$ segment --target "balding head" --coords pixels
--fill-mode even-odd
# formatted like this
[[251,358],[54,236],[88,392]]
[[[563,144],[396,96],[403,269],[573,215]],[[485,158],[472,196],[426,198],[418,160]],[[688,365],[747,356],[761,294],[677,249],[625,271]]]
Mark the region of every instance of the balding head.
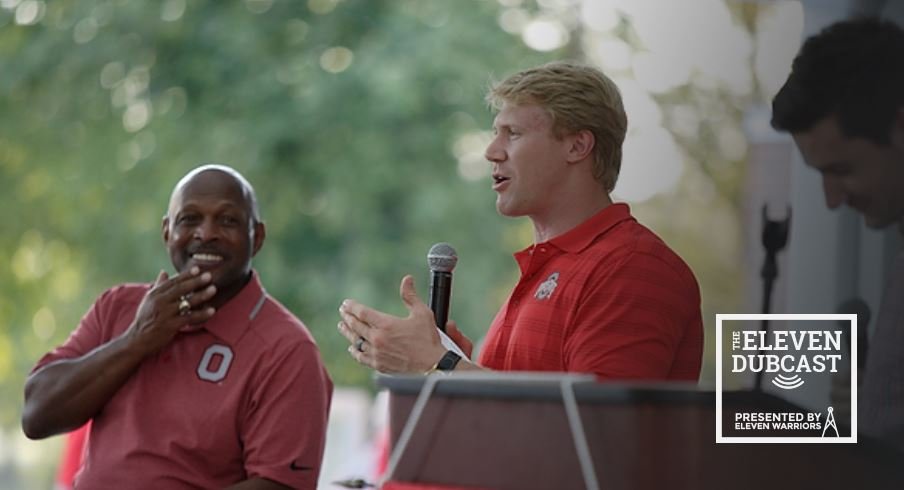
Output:
[[219,164],[205,164],[194,169],[187,173],[176,185],[172,191],[167,216],[172,218],[173,208],[174,202],[183,188],[188,185],[191,181],[204,172],[220,172],[232,178],[240,189],[249,207],[248,209],[251,216],[255,222],[262,222],[261,218],[255,192],[252,186],[243,175],[231,167]]

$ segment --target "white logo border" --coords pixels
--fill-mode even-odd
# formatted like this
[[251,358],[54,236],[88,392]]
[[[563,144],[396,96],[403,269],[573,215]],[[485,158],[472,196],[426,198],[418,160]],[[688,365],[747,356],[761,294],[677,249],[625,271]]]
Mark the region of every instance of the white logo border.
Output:
[[[716,443],[857,443],[857,361],[857,314],[716,314],[716,415],[715,419],[716,427]],[[851,436],[834,438],[811,437],[726,437],[722,435],[722,367],[723,321],[751,321],[771,320],[786,321],[812,320],[823,321],[848,321],[850,328],[851,384]]]

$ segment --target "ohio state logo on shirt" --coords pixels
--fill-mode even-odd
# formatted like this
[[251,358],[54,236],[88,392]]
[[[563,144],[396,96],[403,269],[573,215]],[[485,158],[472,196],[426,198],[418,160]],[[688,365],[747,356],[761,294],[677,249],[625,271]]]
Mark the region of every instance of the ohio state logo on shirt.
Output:
[[554,272],[542,283],[540,285],[534,295],[536,299],[541,300],[545,300],[551,297],[555,290],[557,286],[557,280],[559,276],[559,272]]
[[234,356],[233,352],[230,347],[220,344],[212,344],[207,348],[200,361],[197,370],[197,375],[203,380],[215,383],[225,379]]

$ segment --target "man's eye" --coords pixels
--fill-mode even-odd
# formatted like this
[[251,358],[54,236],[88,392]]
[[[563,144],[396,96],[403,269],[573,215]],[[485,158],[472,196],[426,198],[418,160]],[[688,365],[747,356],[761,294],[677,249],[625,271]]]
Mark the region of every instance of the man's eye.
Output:
[[224,225],[231,226],[238,225],[240,221],[236,218],[232,216],[223,216],[222,218],[221,216],[221,221]]
[[195,215],[183,215],[177,219],[177,223],[180,224],[192,224],[197,222],[199,218]]

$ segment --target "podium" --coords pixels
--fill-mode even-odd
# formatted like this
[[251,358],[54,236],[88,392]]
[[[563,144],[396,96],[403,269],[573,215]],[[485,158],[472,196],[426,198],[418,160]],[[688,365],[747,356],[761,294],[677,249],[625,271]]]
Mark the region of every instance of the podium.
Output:
[[[390,390],[390,432],[392,451],[386,479],[400,483],[503,490],[596,489],[692,489],[715,488],[751,489],[814,488],[904,488],[904,455],[879,442],[860,435],[858,444],[715,444],[715,394],[688,384],[628,384],[598,383],[592,376],[540,373],[457,373],[450,375],[377,377],[378,385]],[[761,392],[724,392],[723,407],[748,407],[752,410],[793,408],[793,404]]]

